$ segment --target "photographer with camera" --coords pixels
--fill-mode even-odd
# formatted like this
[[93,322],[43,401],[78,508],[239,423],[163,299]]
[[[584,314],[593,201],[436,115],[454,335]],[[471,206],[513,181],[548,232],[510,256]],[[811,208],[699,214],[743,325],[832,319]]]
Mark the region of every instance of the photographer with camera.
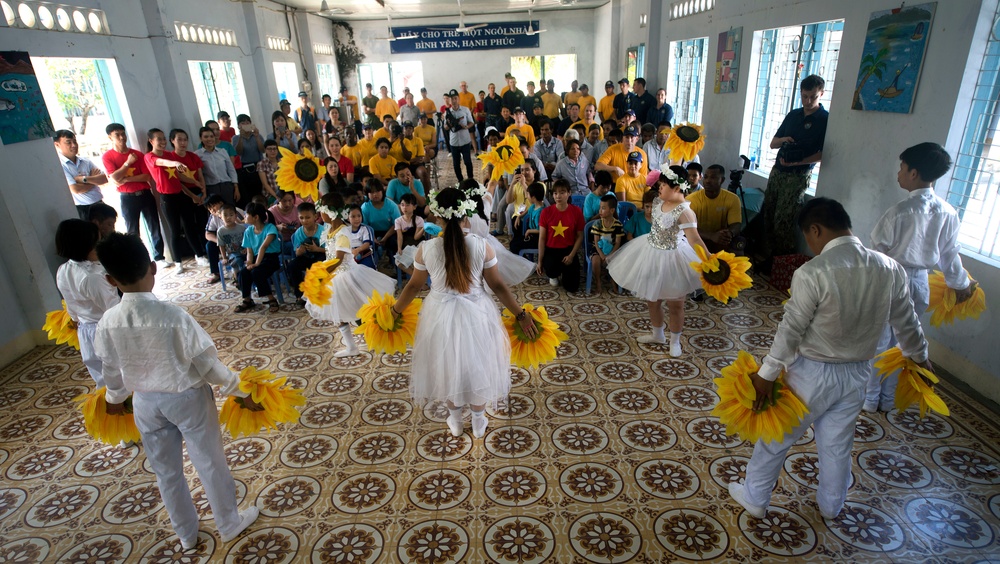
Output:
[[460,104],[458,92],[453,89],[448,93],[450,106],[443,115],[443,129],[448,133],[453,165],[458,181],[461,182],[464,178],[461,171],[460,160],[464,160],[466,170],[469,178],[474,180],[474,176],[471,153],[473,141],[469,131],[475,128],[476,123],[469,109]]
[[764,235],[759,259],[763,259],[762,270],[768,272],[772,257],[795,253],[797,249],[797,234],[796,216],[814,164],[821,160],[828,119],[828,113],[819,102],[825,87],[825,80],[817,75],[809,75],[799,84],[802,107],[793,110],[787,114],[770,143],[771,149],[779,149],[776,163],[769,176],[762,209]]

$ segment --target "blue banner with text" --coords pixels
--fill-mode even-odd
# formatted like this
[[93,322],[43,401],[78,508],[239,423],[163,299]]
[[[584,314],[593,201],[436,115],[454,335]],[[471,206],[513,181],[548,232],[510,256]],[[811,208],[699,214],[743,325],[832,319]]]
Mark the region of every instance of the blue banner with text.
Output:
[[[457,31],[458,26],[426,26],[392,27],[392,33],[397,39],[390,43],[392,53],[418,53],[425,52],[535,48],[539,47],[539,35],[531,32],[539,30],[539,20],[519,22],[487,23],[484,27],[463,31]],[[467,27],[481,24],[469,23]]]

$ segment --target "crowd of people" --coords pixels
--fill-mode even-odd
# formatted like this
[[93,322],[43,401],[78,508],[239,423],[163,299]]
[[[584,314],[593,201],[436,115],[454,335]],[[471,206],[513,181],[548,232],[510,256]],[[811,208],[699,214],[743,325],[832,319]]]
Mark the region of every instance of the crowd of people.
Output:
[[[509,342],[487,287],[512,312],[529,338],[537,329],[509,289],[535,272],[571,293],[579,292],[582,261],[590,263],[600,296],[604,278],[648,303],[651,332],[637,340],[666,345],[670,356],[680,357],[685,299],[697,297],[700,281],[688,264],[698,260],[697,251],[743,250],[741,201],[723,188],[726,168],[672,158],[665,145],[673,116],[662,89],[651,95],[643,79],[605,83],[606,96],[598,103],[585,84],[559,96],[550,81],[522,92],[509,74],[503,91],[480,92],[478,101],[462,81],[439,108],[421,88],[421,100],[389,98],[386,87],[359,100],[342,92],[337,113],[327,95],[321,108],[311,109],[305,91],[295,112],[282,100],[266,137],[242,114],[234,131],[225,111],[197,131],[200,147],[192,152],[186,131],[150,129],[146,154],[128,147],[124,126],[113,124],[106,129],[114,147],[103,156],[104,170],[78,156],[74,134],[60,130],[54,139],[81,219],[64,220],[56,234],[57,250],[68,262],[59,270],[58,285],[78,326],[83,360],[98,386],[106,386],[110,412],[133,391],[135,416],[172,523],[185,549],[196,543],[197,520],[179,464],[180,436],[186,440],[225,542],[257,519],[255,507],[239,512],[214,419],[202,416],[215,408],[205,383],[220,385],[224,394],[240,395],[235,375],[220,363],[210,337],[181,309],[157,302],[151,293],[157,268],[166,266],[157,213],[164,215],[172,260],[193,254],[214,283],[234,271],[242,298],[236,313],[254,310],[253,289],[277,312],[270,277],[283,268],[301,305],[315,318],[336,323],[344,341],[336,357],[361,354],[350,327],[371,292],[393,293],[397,281],[378,269],[410,277],[392,311],[398,317],[419,292],[429,290],[417,328],[410,383],[417,401],[447,401],[451,433],[461,436],[463,407],[472,410],[472,436],[483,437],[487,426],[485,407],[504,398],[510,389]],[[777,374],[809,407],[808,417],[779,444],[757,443],[743,484],[732,484],[730,493],[752,516],[763,517],[787,450],[814,423],[823,473],[817,496],[823,517],[835,518],[846,500],[854,422],[860,410],[891,410],[895,384],[872,375],[871,358],[897,340],[906,356],[930,369],[918,314],[927,307],[927,269],[940,267],[961,302],[975,290],[957,255],[957,213],[933,193],[932,185],[952,164],[946,151],[928,142],[902,152],[897,183],[912,196],[888,211],[871,237],[876,250],[866,249],[851,231],[851,220],[840,203],[822,197],[800,204],[808,170],[821,159],[826,116],[819,102],[823,79],[808,76],[801,84],[803,108],[790,113],[771,141],[780,151],[764,203],[766,253],[795,252],[790,238],[802,237],[816,258],[799,269],[771,350],[753,379],[758,408],[771,396]],[[304,201],[277,185],[275,171],[283,153],[310,152],[326,163],[317,201]],[[483,183],[476,180],[470,157],[514,138],[525,161],[513,172]],[[332,302],[313,304],[297,289],[308,267],[335,258]],[[428,169],[441,149],[450,152],[459,186],[432,189]],[[101,202],[100,186],[108,181],[119,189],[129,236],[114,233],[114,210]],[[136,235],[140,216],[151,234],[152,260]],[[249,398],[242,399],[248,409],[260,408]]]

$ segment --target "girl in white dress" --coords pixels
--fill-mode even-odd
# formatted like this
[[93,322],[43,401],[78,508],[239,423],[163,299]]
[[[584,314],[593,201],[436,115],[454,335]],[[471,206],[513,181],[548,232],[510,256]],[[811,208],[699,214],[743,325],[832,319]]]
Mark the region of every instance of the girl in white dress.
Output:
[[507,309],[520,312],[516,318],[526,335],[533,338],[536,334],[534,323],[520,305],[500,276],[495,253],[482,237],[465,233],[477,205],[456,188],[447,188],[428,200],[431,211],[443,225],[445,235],[421,243],[414,260],[414,273],[393,308],[394,316],[405,309],[430,277],[435,281],[421,308],[413,349],[410,391],[416,401],[445,400],[449,409],[448,426],[454,437],[463,434],[462,410],[467,404],[472,412],[472,430],[475,438],[484,436],[488,422],[485,413],[486,403],[494,405],[507,396],[511,385],[510,342],[493,299],[484,291],[484,280]]
[[340,193],[328,193],[322,197],[316,208],[320,212],[327,227],[323,235],[322,244],[326,247],[327,261],[336,258],[340,261],[335,265],[334,276],[332,283],[332,297],[330,303],[324,306],[318,306],[307,301],[306,309],[313,318],[323,320],[337,322],[346,348],[335,353],[335,357],[355,356],[362,354],[353,337],[350,323],[357,319],[357,312],[371,297],[373,291],[393,294],[395,287],[395,280],[375,270],[356,263],[352,254],[350,237],[351,229],[347,221],[349,210]]
[[686,182],[676,173],[669,169],[662,173],[653,188],[659,192],[653,203],[651,232],[636,238],[624,245],[609,262],[609,272],[615,281],[648,302],[652,334],[637,338],[640,343],[665,343],[662,302],[666,301],[669,314],[670,336],[670,356],[677,357],[681,355],[680,339],[684,321],[684,300],[688,294],[701,287],[700,279],[689,263],[700,261],[692,245],[706,246],[698,234],[696,217],[685,198]]
[[477,181],[473,179],[466,179],[460,183],[459,189],[463,191],[467,198],[471,198],[477,205],[476,212],[469,220],[470,226],[470,232],[485,239],[488,245],[492,247],[497,258],[501,277],[508,286],[518,285],[528,278],[535,270],[535,263],[510,251],[494,236],[489,234],[489,222],[485,210],[492,209],[496,182],[491,182],[488,187],[484,187]]

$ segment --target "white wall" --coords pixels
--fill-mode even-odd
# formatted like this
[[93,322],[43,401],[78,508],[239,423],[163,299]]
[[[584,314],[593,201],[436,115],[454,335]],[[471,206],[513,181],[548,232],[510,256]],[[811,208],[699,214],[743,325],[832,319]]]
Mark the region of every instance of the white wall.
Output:
[[[440,52],[416,54],[390,54],[390,41],[375,39],[388,34],[386,21],[351,22],[355,33],[355,41],[366,57],[363,63],[377,63],[418,60],[422,62],[425,83],[430,97],[440,104],[440,94],[458,86],[460,81],[466,80],[471,91],[485,90],[490,81],[496,84],[498,93],[504,84],[504,73],[510,71],[510,57],[518,56],[577,54],[577,80],[590,85],[592,95],[595,91],[594,67],[594,39],[595,29],[594,10],[565,10],[556,12],[551,11],[534,13],[531,19],[540,21],[541,28],[549,30],[539,35],[539,48],[525,50],[515,49],[484,51]],[[467,24],[487,22],[526,21],[526,12],[467,17]],[[455,18],[424,18],[394,22],[399,26],[455,24]],[[518,88],[525,90],[526,78],[518,77]],[[606,78],[598,77],[602,85]],[[598,88],[596,92],[601,94],[604,88]],[[375,85],[376,93],[379,85]]]
[[594,51],[594,68],[593,72],[594,82],[591,86],[591,92],[599,101],[604,94],[603,84],[608,80],[617,81],[612,65],[612,43],[617,49],[617,40],[613,40],[613,28],[616,10],[615,6],[616,2],[609,2],[593,11],[595,24],[593,45]]
[[[899,153],[908,146],[925,140],[943,143],[954,155],[968,114],[969,87],[980,64],[987,32],[997,0],[953,0],[938,4],[913,111],[910,115],[850,110],[870,12],[897,7],[900,3],[886,0],[794,1],[787,0],[718,2],[713,11],[669,22],[669,12],[662,13],[663,40],[660,54],[665,55],[670,41],[709,36],[709,53],[716,53],[718,33],[743,25],[744,43],[741,55],[740,91],[735,94],[715,94],[710,84],[706,94],[704,120],[707,143],[701,157],[704,164],[717,162],[733,169],[740,153],[745,113],[753,100],[748,100],[753,31],[763,29],[837,19],[846,20],[817,194],[842,201],[852,217],[855,233],[867,242],[870,231],[884,210],[905,196],[895,182]],[[1000,402],[1000,352],[994,335],[1000,334],[1000,317],[987,312],[981,320],[960,322],[947,330],[924,326],[933,342],[933,360],[993,399]],[[995,303],[1000,297],[1000,271],[967,255],[962,260]],[[767,179],[748,173],[745,185],[764,187]],[[986,15],[979,29],[974,33],[982,11]],[[665,77],[669,61],[659,61]],[[714,68],[710,59],[707,70],[711,78]],[[947,187],[942,183],[937,188],[943,192]],[[976,47],[970,57],[975,37]]]

